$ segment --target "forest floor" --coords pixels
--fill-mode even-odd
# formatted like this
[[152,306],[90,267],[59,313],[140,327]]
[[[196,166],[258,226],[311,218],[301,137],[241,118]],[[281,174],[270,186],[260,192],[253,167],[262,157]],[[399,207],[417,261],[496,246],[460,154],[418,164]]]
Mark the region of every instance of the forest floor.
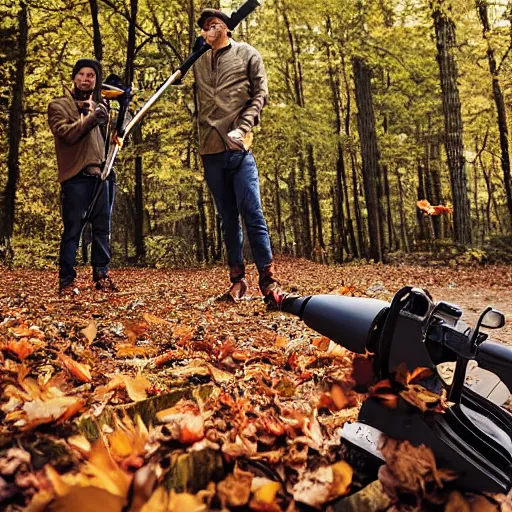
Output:
[[[42,510],[51,501],[57,510],[81,510],[80,489],[101,487],[101,494],[87,500],[104,504],[97,510],[121,510],[131,496],[130,511],[138,511],[148,496],[153,496],[143,510],[187,510],[181,499],[190,499],[190,510],[243,508],[254,510],[303,510],[304,503],[315,508],[363,487],[370,481],[345,448],[340,449],[338,428],[355,417],[366,395],[354,392],[355,364],[364,365],[364,358],[359,359],[305,327],[298,319],[267,308],[259,296],[255,268],[249,266],[250,299],[235,303],[219,299],[228,287],[225,268],[219,266],[187,270],[115,269],[110,273],[120,290],[116,294],[95,291],[87,268],[81,267],[76,281],[78,293],[59,298],[56,271],[0,270],[0,390],[2,395],[0,437],[0,510],[19,510],[35,497],[31,511]],[[464,319],[473,324],[482,308],[491,304],[507,314],[506,327],[492,333],[492,338],[512,345],[512,266],[445,267],[362,265],[327,266],[304,260],[285,258],[278,260],[278,272],[283,288],[302,295],[332,293],[388,299],[405,284],[426,288],[436,300],[450,301],[464,309]],[[439,490],[426,494],[424,484],[450,478],[422,460],[416,483],[406,491],[417,507],[406,510],[427,510],[439,503],[458,503],[459,498],[473,504],[474,496]],[[374,510],[400,510],[400,495],[389,491],[404,484],[388,460],[387,492],[382,507]],[[166,493],[158,484],[163,482],[170,488],[195,492],[208,485],[208,490],[199,495]],[[487,510],[509,510],[501,497]],[[121,410],[133,419],[115,420],[114,416]],[[193,454],[206,452],[215,454],[206,461]],[[187,471],[181,468],[178,455],[187,457]],[[87,444],[99,436],[99,430],[105,435],[101,443]],[[49,461],[57,472],[44,467]],[[137,421],[139,415],[150,430]],[[105,509],[105,499],[113,500]]]

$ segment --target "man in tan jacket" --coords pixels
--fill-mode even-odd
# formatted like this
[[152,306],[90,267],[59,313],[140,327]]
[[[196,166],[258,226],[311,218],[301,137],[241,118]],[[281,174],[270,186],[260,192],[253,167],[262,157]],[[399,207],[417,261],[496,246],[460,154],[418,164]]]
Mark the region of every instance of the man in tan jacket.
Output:
[[92,59],[80,59],[73,68],[72,77],[74,86],[73,91],[51,101],[48,108],[48,123],[54,135],[59,177],[61,185],[61,210],[64,228],[61,239],[59,263],[59,293],[73,289],[73,282],[76,276],[75,259],[81,233],[86,219],[92,224],[92,248],[91,261],[93,268],[93,277],[97,289],[112,290],[116,289],[107,273],[111,257],[110,248],[110,235],[111,201],[109,201],[109,181],[102,182],[100,178],[101,169],[105,156],[105,143],[101,128],[108,121],[108,111],[106,105],[101,102],[101,92],[102,72],[100,63]]
[[204,9],[198,21],[203,38],[213,48],[200,57],[194,65],[198,102],[199,151],[202,158],[206,180],[215,202],[222,224],[230,272],[231,287],[229,293],[235,299],[241,298],[246,292],[245,269],[242,251],[243,243],[240,217],[244,221],[251,249],[259,274],[259,287],[267,301],[275,301],[280,291],[275,277],[270,239],[261,204],[258,172],[254,156],[249,150],[252,140],[252,129],[259,121],[261,112],[267,101],[268,91],[266,74],[261,55],[249,44],[236,42],[230,38],[229,19],[223,12],[213,9]]

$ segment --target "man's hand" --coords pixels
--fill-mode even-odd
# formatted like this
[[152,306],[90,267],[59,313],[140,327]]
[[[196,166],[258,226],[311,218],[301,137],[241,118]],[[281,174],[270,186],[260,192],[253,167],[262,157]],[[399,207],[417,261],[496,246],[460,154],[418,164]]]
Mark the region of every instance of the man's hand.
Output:
[[103,126],[107,123],[109,114],[107,106],[102,102],[95,104],[91,101],[93,109],[90,114],[86,116],[84,120],[91,128],[99,125]]
[[241,130],[237,128],[237,129],[230,131],[228,134],[229,139],[237,145],[246,150],[247,148],[245,144],[245,133]]

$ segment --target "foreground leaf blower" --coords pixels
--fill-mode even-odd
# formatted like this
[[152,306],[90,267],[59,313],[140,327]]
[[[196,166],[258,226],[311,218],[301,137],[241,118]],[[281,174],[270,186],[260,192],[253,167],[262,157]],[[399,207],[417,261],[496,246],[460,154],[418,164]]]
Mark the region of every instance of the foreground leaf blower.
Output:
[[[422,411],[399,397],[396,408],[390,408],[377,397],[370,396],[363,404],[357,421],[398,440],[407,440],[416,445],[425,444],[433,450],[439,466],[452,469],[459,475],[458,484],[469,490],[507,493],[512,487],[512,414],[464,385],[468,360],[476,360],[479,366],[495,374],[512,391],[512,348],[489,340],[487,334],[480,332],[480,327],[497,328],[504,326],[505,316],[495,309],[485,308],[473,329],[461,320],[462,312],[457,306],[444,302],[434,303],[426,291],[406,286],[398,292],[390,303],[376,299],[327,295],[303,297],[286,296],[281,303],[282,310],[297,316],[313,329],[353,352],[363,354],[367,351],[374,354],[374,372],[379,380],[386,379],[405,364],[409,372],[425,366],[432,373],[420,383],[432,393],[448,392],[449,407],[443,412]],[[456,360],[453,382],[448,386],[437,371],[437,364]]]

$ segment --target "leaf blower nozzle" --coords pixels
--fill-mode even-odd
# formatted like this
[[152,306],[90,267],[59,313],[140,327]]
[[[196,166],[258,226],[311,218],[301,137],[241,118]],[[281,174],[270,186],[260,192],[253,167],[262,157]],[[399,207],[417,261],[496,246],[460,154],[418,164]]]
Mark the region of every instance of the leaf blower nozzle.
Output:
[[367,350],[372,351],[372,346],[389,305],[386,301],[368,298],[327,295],[316,295],[305,297],[298,297],[290,296],[285,298],[281,305],[282,311],[298,316],[302,320],[311,328],[353,352],[363,353]]

